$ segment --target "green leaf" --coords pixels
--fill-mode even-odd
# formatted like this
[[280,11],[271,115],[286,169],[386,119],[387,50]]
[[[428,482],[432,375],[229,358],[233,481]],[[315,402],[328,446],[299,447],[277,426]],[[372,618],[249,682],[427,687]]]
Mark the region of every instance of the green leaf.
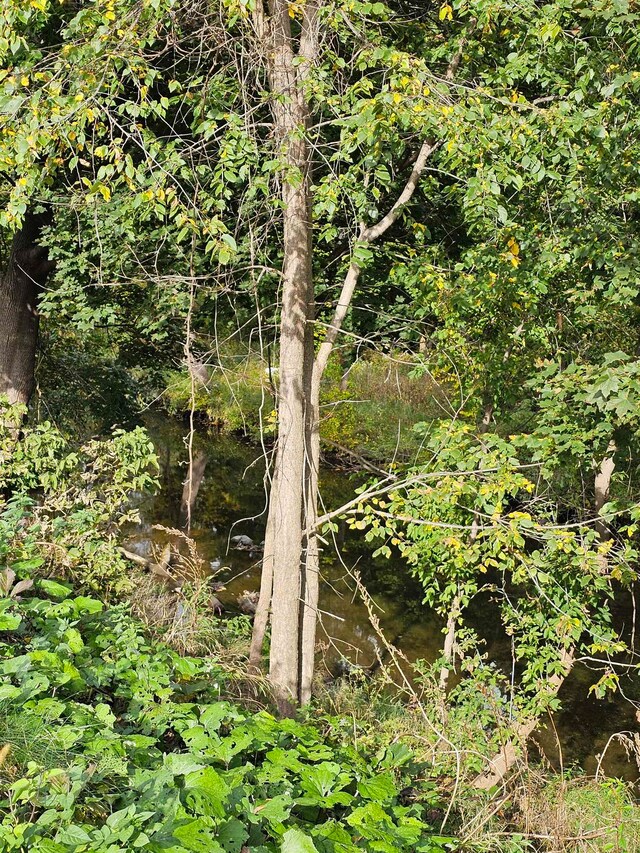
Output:
[[217,835],[217,839],[225,851],[225,853],[240,853],[249,834],[244,823],[236,818],[232,818],[218,828]]
[[318,853],[317,849],[310,837],[297,828],[292,828],[284,834],[281,847],[281,853]]
[[383,773],[377,776],[361,780],[358,784],[358,793],[365,799],[380,801],[391,799],[397,795],[397,787],[391,774],[389,773]]
[[165,768],[175,776],[180,775],[187,775],[203,769],[204,765],[196,760],[191,754],[181,754],[173,753],[165,756],[164,763]]
[[85,646],[79,631],[74,628],[70,628],[65,631],[64,638],[71,652],[75,654],[80,653]]
[[57,581],[43,579],[38,581],[38,587],[49,596],[56,599],[62,600],[70,597],[72,590],[71,586],[57,582]]
[[91,837],[82,827],[72,824],[60,832],[56,835],[56,840],[63,844],[69,845],[75,847],[91,843]]
[[228,786],[224,779],[212,767],[206,767],[190,774],[185,777],[185,798],[194,813],[199,814],[220,817],[224,817],[226,812],[224,804],[229,790]]
[[286,793],[256,805],[250,818],[255,824],[256,818],[264,819],[272,826],[277,829],[287,820],[291,811],[293,804],[290,793]]
[[18,614],[0,613],[0,631],[13,631],[18,628],[22,621],[22,617]]

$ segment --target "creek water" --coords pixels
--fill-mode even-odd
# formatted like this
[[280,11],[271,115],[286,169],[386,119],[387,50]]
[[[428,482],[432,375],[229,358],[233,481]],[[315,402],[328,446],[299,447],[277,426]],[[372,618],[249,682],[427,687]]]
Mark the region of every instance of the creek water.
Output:
[[[332,542],[327,542],[322,559],[321,615],[318,636],[320,658],[330,671],[341,658],[366,667],[375,665],[380,641],[370,622],[368,611],[355,589],[352,572],[355,567],[361,575],[386,638],[411,661],[422,659],[431,661],[439,657],[443,639],[441,620],[422,602],[422,589],[400,557],[374,559],[362,532],[349,530],[342,523]],[[264,455],[261,449],[233,437],[197,430],[192,449],[201,476],[192,510],[191,533],[201,556],[210,563],[225,588],[217,594],[224,607],[233,612],[240,594],[259,589],[260,554],[231,548],[231,537],[245,535],[258,544],[264,539],[266,501]],[[535,734],[536,747],[555,768],[578,766],[586,773],[595,774],[602,751],[601,773],[639,783],[640,775],[634,756],[628,756],[616,732],[640,733],[635,707],[640,704],[640,677],[634,674],[621,677],[621,692],[599,701],[588,689],[601,675],[584,664],[577,664],[561,689],[562,710]],[[132,533],[128,546],[146,556],[166,543],[166,534],[153,528],[155,524],[178,527],[187,468],[186,429],[184,424],[154,412],[145,423],[156,446],[161,466],[161,490],[141,507],[142,523]],[[502,634],[494,603],[488,600],[478,602],[472,616],[475,629],[485,641],[488,658],[507,673],[511,671],[510,647]],[[364,477],[333,467],[324,467],[320,475],[323,506],[337,508],[351,498]],[[630,597],[616,604],[614,619],[621,633],[630,632],[633,619],[632,603]]]

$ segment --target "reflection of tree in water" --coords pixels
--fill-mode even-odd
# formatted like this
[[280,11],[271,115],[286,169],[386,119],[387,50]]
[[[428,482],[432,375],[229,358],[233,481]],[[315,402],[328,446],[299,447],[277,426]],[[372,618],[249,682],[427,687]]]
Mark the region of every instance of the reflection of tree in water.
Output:
[[[322,559],[323,588],[320,607],[339,618],[325,615],[318,639],[326,644],[325,627],[332,639],[327,655],[329,665],[342,653],[353,660],[375,668],[375,640],[364,605],[353,593],[354,584],[348,570],[355,565],[376,605],[386,637],[400,648],[409,660],[437,658],[442,642],[442,622],[422,603],[423,589],[398,553],[389,559],[372,557],[378,544],[367,543],[362,532],[351,530],[341,521],[334,536],[328,536]],[[261,450],[233,436],[223,436],[201,429],[195,434],[193,450],[192,513],[192,532],[202,556],[208,561],[219,559],[231,569],[223,576],[228,602],[235,603],[245,590],[256,590],[259,580],[259,561],[244,551],[227,550],[228,537],[244,533],[258,543],[264,538],[265,511],[264,466]],[[604,703],[588,696],[588,687],[595,679],[592,671],[577,665],[560,694],[565,709],[555,716],[555,729],[548,725],[536,738],[552,763],[557,755],[556,730],[561,740],[564,764],[577,761],[589,772],[595,772],[595,754],[603,749],[612,731],[635,729],[634,708],[619,695]],[[146,424],[161,462],[161,491],[143,511],[146,521],[176,526],[185,517],[189,492],[185,486],[188,472],[187,426],[159,414],[152,414]],[[490,592],[479,595],[469,608],[470,625],[484,638],[487,658],[508,675],[512,670],[511,648],[499,627],[499,599]],[[321,473],[321,488],[325,509],[335,509],[350,499],[368,476],[325,467]],[[620,743],[610,745],[604,765],[605,772],[636,779],[635,765],[627,760]],[[618,628],[630,625],[629,602],[621,602],[613,611]],[[627,680],[626,695],[637,697],[638,685]]]
[[179,526],[188,533],[194,521],[194,510],[199,490],[203,480],[207,462],[207,454],[203,449],[199,449],[193,453],[188,465],[187,475],[184,482],[180,506]]
[[[239,518],[262,515],[265,506],[264,487],[264,465],[259,449],[244,444],[235,438],[199,430],[194,438],[191,498],[191,528],[214,528],[227,532]],[[161,477],[162,489],[154,500],[153,510],[157,521],[184,526],[189,507],[188,470],[188,454],[185,444],[185,430],[182,424],[154,414],[147,420],[147,428],[157,448],[162,467]],[[257,535],[264,529],[264,519],[257,518],[249,523]]]

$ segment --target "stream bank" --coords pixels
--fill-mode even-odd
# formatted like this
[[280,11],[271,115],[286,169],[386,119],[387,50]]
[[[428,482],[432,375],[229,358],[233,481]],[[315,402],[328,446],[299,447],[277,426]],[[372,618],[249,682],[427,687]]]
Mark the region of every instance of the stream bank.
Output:
[[[367,609],[356,592],[352,571],[357,568],[370,594],[385,637],[411,662],[418,660],[434,661],[440,656],[443,623],[422,601],[422,588],[399,556],[375,558],[362,533],[348,529],[342,522],[332,542],[328,542],[323,556],[319,656],[327,670],[334,673],[343,659],[366,669],[375,668],[380,652],[380,640],[371,625]],[[210,433],[199,427],[194,443],[194,458],[198,458],[199,485],[192,506],[191,533],[200,554],[225,588],[217,594],[227,610],[234,612],[239,597],[258,589],[260,574],[259,543],[263,540],[266,515],[265,467],[263,449],[227,434]],[[633,755],[627,755],[623,741],[614,736],[619,732],[637,733],[639,727],[633,700],[640,695],[638,676],[622,677],[620,692],[599,700],[588,689],[599,677],[584,663],[576,665],[561,691],[562,709],[535,736],[534,741],[555,770],[575,766],[591,776],[597,772],[600,754],[604,753],[600,772],[636,783],[640,777]],[[178,527],[184,514],[184,484],[186,469],[185,425],[160,413],[150,414],[146,425],[157,449],[161,467],[161,491],[141,506],[142,524],[133,531],[128,546],[146,558],[166,544],[166,533],[153,526]],[[474,626],[485,640],[488,659],[505,672],[511,672],[511,655],[495,615],[495,604],[486,596],[474,606]],[[331,510],[350,499],[364,475],[325,466],[321,473],[322,505]],[[621,630],[628,629],[633,615],[631,602],[621,602],[616,610],[616,620]],[[232,548],[232,537],[249,537],[257,548]]]

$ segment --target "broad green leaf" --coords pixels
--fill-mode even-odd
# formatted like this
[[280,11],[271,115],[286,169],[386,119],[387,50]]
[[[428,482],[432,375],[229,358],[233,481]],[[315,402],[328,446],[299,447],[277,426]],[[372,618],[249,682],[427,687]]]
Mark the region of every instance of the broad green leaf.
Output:
[[281,847],[281,853],[318,853],[317,849],[313,842],[312,838],[297,828],[291,828],[283,836]]

